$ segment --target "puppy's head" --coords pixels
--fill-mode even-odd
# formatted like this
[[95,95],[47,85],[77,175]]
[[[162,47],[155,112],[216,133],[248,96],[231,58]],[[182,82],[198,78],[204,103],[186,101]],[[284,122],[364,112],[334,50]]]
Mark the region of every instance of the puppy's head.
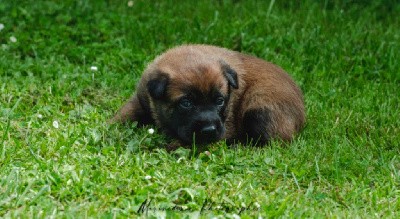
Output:
[[176,64],[167,63],[165,66],[158,66],[150,75],[147,85],[147,89],[150,99],[152,114],[156,121],[163,131],[187,144],[195,142],[200,144],[204,144],[216,141],[223,137],[225,130],[224,124],[227,113],[227,106],[230,96],[230,90],[238,88],[238,82],[237,73],[228,65],[223,60],[210,63],[196,63],[192,65]]

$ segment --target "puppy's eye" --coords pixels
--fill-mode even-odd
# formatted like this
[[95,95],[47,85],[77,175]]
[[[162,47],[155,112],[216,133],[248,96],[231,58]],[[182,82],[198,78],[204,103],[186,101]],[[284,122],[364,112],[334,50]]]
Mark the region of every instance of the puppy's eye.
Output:
[[219,106],[223,106],[224,105],[224,101],[225,101],[223,97],[218,97],[216,100],[216,104]]
[[193,105],[192,101],[188,99],[182,99],[179,103],[180,107],[187,109],[191,108]]

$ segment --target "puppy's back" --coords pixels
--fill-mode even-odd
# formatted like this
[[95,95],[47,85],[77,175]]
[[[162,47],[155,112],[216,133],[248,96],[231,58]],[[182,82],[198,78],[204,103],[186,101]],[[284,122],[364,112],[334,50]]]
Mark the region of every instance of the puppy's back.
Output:
[[294,134],[304,126],[305,120],[304,104],[303,99],[302,92],[290,76],[281,68],[273,64],[259,58],[223,48],[206,45],[186,45],[175,48],[170,51],[180,54],[191,50],[196,58],[202,57],[208,60],[223,60],[237,72],[239,83],[239,89],[232,90],[232,97],[228,107],[230,108],[228,114],[226,124],[226,138],[252,138],[258,140],[262,143],[268,142],[272,138],[278,137],[285,140],[291,140]]
[[[260,126],[264,126],[268,134],[268,138],[279,137],[285,140],[289,140],[293,138],[294,133],[299,131],[303,126],[305,122],[305,117],[303,97],[301,91],[290,76],[283,70],[279,67],[273,64],[252,56],[240,54],[244,65],[245,74],[243,76],[247,86],[242,95],[241,111],[243,118],[243,124],[251,127],[243,127],[248,129],[254,126],[258,130]],[[260,114],[255,116],[248,112],[254,112]]]

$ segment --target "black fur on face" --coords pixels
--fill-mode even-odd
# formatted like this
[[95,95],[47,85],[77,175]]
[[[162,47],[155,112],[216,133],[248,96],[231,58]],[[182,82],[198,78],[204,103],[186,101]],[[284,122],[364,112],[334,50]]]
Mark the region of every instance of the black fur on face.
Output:
[[186,144],[190,144],[194,142],[198,144],[205,144],[217,141],[221,139],[225,132],[224,124],[226,117],[226,107],[229,100],[229,95],[223,95],[216,87],[207,93],[202,93],[197,88],[190,88],[185,89],[184,94],[180,99],[174,101],[165,96],[164,99],[160,99],[154,100],[155,109],[161,129],[167,134],[180,140]]
[[157,118],[158,124],[165,133],[180,140],[186,144],[190,144],[194,142],[198,144],[206,144],[220,140],[224,136],[225,130],[224,124],[226,117],[226,110],[230,95],[231,87],[236,89],[238,85],[236,72],[226,65],[222,65],[222,72],[228,83],[228,87],[225,87],[225,91],[220,90],[217,86],[211,87],[205,91],[193,86],[186,86],[182,83],[181,96],[177,99],[171,98],[167,92],[170,80],[167,74],[157,72],[158,76],[147,83],[148,91],[153,100],[154,109],[152,109]]
[[224,135],[225,131],[224,123],[226,118],[225,113],[226,105],[229,100],[229,97],[224,95],[216,89],[213,89],[207,94],[202,93],[195,88],[189,88],[183,97],[173,103],[172,107],[173,109],[171,114],[169,127],[174,134],[185,143],[190,143],[195,142],[201,144],[205,144],[219,140]]

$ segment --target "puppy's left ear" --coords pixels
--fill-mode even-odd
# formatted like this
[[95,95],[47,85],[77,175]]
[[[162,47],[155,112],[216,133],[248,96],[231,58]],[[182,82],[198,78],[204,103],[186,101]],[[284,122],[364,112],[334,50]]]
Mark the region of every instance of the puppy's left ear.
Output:
[[169,76],[166,74],[162,72],[157,72],[155,77],[147,82],[147,88],[149,93],[152,98],[159,100],[165,97],[168,83],[169,81]]
[[223,73],[229,84],[231,86],[235,89],[238,89],[239,87],[237,72],[230,67],[225,61],[221,60],[220,59],[221,66]]

